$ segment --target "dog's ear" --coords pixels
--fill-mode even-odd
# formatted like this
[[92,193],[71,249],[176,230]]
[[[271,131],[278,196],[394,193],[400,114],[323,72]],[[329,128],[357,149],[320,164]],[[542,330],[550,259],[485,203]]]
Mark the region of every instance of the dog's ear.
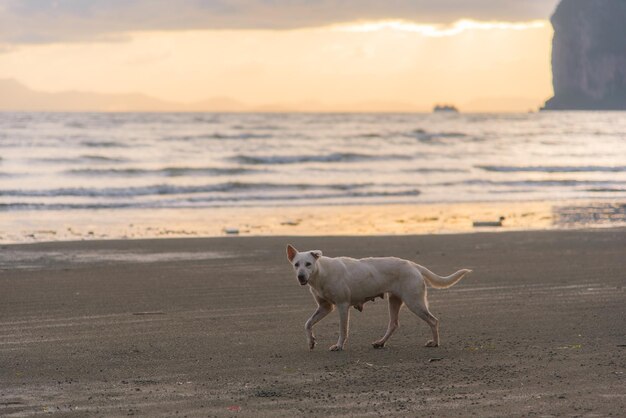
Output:
[[310,253],[315,259],[319,259],[322,255],[322,251],[318,250],[313,250],[315,251],[310,251]]
[[288,259],[290,262],[293,261],[294,258],[298,252],[296,248],[289,244],[287,246],[287,255]]

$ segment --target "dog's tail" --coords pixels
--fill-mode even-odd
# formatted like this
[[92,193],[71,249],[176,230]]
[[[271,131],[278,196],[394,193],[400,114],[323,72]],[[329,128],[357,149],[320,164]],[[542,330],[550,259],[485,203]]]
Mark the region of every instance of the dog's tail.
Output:
[[436,274],[424,267],[418,264],[414,264],[417,268],[422,274],[426,280],[428,284],[434,288],[440,288],[438,289],[448,288],[452,286],[461,280],[464,276],[472,271],[468,269],[463,269],[456,272],[446,277],[442,277]]

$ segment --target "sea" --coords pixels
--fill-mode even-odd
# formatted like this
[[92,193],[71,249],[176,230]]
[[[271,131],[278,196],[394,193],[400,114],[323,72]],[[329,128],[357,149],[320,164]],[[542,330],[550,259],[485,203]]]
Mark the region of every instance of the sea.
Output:
[[50,211],[65,213],[69,219],[74,211],[93,211],[100,217],[115,217],[117,211],[131,209],[158,211],[162,209],[197,209],[239,207],[273,207],[327,205],[383,205],[398,204],[583,200],[611,204],[621,214],[625,207],[614,202],[626,202],[626,112],[548,112],[509,114],[468,114],[462,113],[404,114],[374,113],[363,114],[265,113],[86,113],[0,112],[0,208],[5,220],[24,215],[43,217]]

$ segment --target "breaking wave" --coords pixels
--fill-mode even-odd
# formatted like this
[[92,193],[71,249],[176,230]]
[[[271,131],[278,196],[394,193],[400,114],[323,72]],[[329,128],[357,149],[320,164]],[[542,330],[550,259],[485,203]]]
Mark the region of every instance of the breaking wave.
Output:
[[377,154],[379,155],[356,153],[338,153],[340,152],[321,155],[313,154],[303,155],[281,156],[265,156],[243,155],[237,155],[231,158],[232,161],[242,164],[249,165],[280,165],[304,163],[324,163],[355,162],[379,161],[388,160],[411,160],[411,156],[396,154]]
[[626,172],[626,166],[548,166],[503,166],[479,165],[475,168],[478,168],[486,171],[507,173],[512,172],[534,172],[557,173],[573,173],[596,172]]

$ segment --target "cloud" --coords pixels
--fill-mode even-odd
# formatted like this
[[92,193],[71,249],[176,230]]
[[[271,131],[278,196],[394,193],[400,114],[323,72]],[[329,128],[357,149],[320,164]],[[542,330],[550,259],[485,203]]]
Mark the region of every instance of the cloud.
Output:
[[476,21],[524,21],[548,18],[559,0],[335,0],[87,0],[3,0],[0,4],[0,43],[43,43],[99,40],[103,41],[120,40],[119,34],[136,31],[158,30],[263,29],[280,30],[331,25],[347,22],[389,20],[446,24],[462,19],[470,19]]
[[467,30],[521,30],[542,28],[547,24],[542,20],[536,20],[528,22],[479,21],[463,19],[457,21],[450,25],[418,24],[410,22],[394,20],[385,20],[366,23],[346,24],[340,24],[333,27],[334,30],[348,32],[373,32],[387,30],[418,33],[424,36],[433,37],[441,37],[457,35]]

